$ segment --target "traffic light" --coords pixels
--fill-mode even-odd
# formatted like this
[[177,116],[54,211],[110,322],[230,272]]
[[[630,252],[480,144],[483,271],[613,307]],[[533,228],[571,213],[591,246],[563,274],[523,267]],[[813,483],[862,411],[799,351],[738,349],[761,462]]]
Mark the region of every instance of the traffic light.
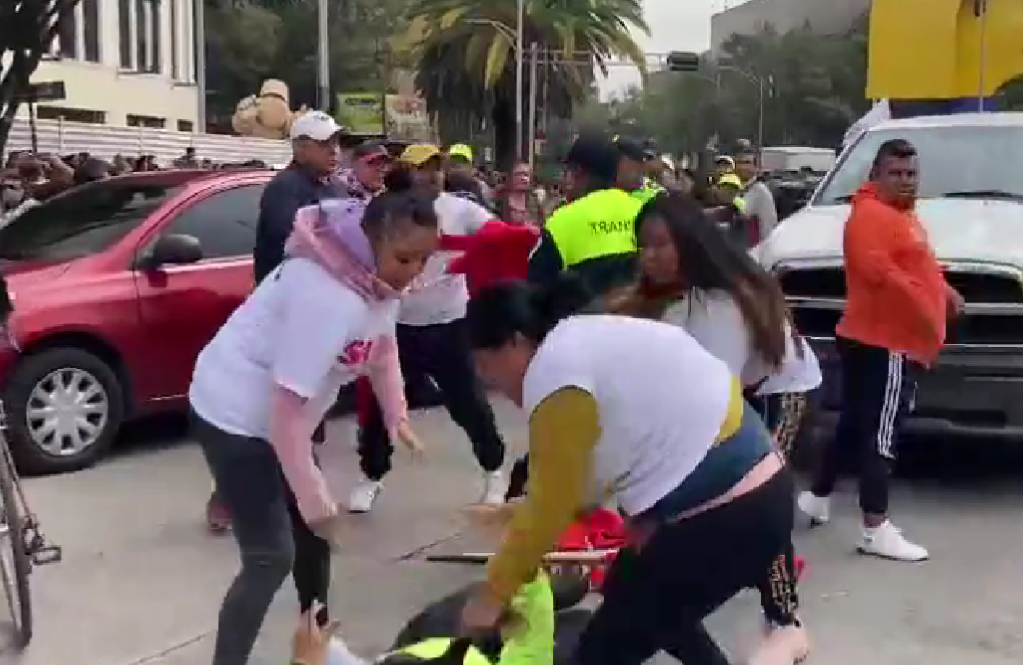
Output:
[[668,54],[667,59],[667,66],[670,71],[681,72],[693,72],[699,70],[700,66],[700,56],[692,52],[685,52],[675,51]]

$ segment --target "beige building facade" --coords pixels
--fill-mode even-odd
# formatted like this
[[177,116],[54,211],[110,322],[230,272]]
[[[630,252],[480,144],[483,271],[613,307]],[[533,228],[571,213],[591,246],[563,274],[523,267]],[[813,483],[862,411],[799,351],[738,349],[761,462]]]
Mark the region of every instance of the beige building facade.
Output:
[[755,34],[769,25],[782,34],[808,23],[816,31],[824,33],[843,31],[858,17],[870,10],[870,0],[748,0],[712,16],[711,37],[712,53],[719,54],[723,43],[734,34]]
[[195,9],[199,0],[81,0],[76,6],[72,19],[66,22],[33,77],[33,82],[64,81],[67,99],[39,103],[39,118],[124,127],[139,127],[185,131],[198,131],[199,102],[195,74]]

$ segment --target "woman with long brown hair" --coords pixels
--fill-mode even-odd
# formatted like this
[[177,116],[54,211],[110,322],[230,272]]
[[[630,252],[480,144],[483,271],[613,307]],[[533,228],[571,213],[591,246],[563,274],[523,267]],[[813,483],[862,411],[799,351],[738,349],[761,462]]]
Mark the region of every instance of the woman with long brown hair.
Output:
[[[663,194],[649,201],[638,215],[635,225],[640,258],[640,274],[636,283],[612,302],[613,310],[677,325],[687,330],[708,352],[722,360],[741,381],[748,400],[760,411],[782,453],[790,455],[806,404],[806,393],[821,384],[821,373],[813,352],[792,328],[784,297],[775,279],[713,224],[695,200],[682,194]],[[775,563],[759,587],[769,636],[764,652],[780,651],[799,661],[808,654],[807,637],[797,615],[798,601],[794,552],[791,546]]]

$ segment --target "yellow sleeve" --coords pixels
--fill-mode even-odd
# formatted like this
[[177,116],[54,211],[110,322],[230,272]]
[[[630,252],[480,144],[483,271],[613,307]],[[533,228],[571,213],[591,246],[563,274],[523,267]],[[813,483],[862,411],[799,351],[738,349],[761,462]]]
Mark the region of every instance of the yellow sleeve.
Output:
[[517,509],[500,549],[488,565],[488,583],[495,595],[505,601],[510,600],[522,585],[534,579],[543,558],[574,518],[578,508],[584,501],[587,487],[591,479],[592,453],[600,434],[597,404],[591,394],[577,387],[567,387],[552,393],[532,413],[529,423],[529,487],[527,497]]

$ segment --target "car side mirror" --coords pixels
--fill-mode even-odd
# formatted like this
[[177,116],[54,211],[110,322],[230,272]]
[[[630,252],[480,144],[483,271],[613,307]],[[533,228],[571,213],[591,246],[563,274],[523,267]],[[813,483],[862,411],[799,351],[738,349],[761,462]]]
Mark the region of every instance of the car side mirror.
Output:
[[184,265],[199,262],[203,257],[201,243],[195,236],[184,234],[169,234],[160,237],[150,248],[140,260],[139,267],[144,270],[154,270],[166,265]]

